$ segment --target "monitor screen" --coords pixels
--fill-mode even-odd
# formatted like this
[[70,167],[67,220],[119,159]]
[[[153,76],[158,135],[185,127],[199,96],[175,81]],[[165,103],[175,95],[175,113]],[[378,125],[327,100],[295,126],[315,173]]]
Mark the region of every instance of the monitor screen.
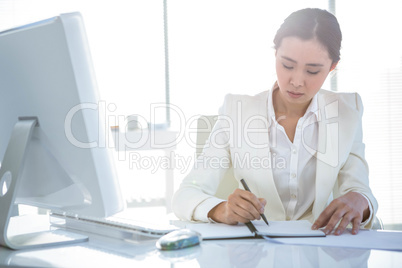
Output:
[[[0,33],[0,153],[1,161],[8,150],[8,162],[13,162],[12,148],[7,150],[10,138],[19,138],[14,129],[18,121],[27,118],[35,118],[38,124],[34,127],[30,136],[18,177],[19,183],[15,191],[15,203],[26,204],[59,212],[98,217],[107,217],[122,210],[124,205],[107,142],[110,129],[105,122],[105,111],[100,104],[95,77],[82,18],[79,13],[70,13],[35,23],[5,31]],[[7,184],[12,177],[3,164],[1,173],[2,181],[0,199],[7,194]]]

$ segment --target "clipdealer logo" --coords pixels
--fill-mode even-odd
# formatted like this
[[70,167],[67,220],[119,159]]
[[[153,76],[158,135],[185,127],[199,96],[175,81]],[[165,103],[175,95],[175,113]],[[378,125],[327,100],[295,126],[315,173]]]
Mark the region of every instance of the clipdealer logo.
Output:
[[[171,113],[175,113],[178,119],[179,128],[174,139],[167,141],[160,142],[157,137],[158,133],[153,127],[152,121],[146,128],[138,130],[140,134],[137,140],[130,140],[124,135],[119,135],[119,139],[113,139],[110,134],[110,126],[118,125],[125,129],[128,123],[127,116],[111,114],[118,108],[113,104],[108,105],[103,100],[98,103],[84,103],[74,106],[67,114],[65,120],[65,134],[70,143],[77,147],[87,149],[99,147],[105,147],[118,148],[118,159],[122,161],[127,160],[127,150],[141,149],[145,145],[151,149],[169,149],[184,141],[186,145],[194,149],[213,147],[218,149],[233,146],[240,148],[244,145],[251,150],[269,148],[268,140],[258,143],[258,136],[263,135],[268,135],[269,122],[265,116],[255,115],[244,119],[242,103],[238,102],[235,106],[237,117],[235,122],[231,117],[223,115],[217,116],[217,120],[220,124],[218,128],[214,129],[214,123],[199,115],[195,115],[187,118],[182,110],[173,104],[169,104]],[[318,112],[319,132],[318,149],[311,148],[306,141],[302,130],[302,145],[311,155],[333,167],[339,165],[339,124],[337,120],[339,115],[339,101],[334,101]],[[256,167],[280,168],[286,164],[284,159],[278,159],[278,156],[269,156],[265,158],[255,157],[250,153],[242,156],[236,154],[231,157],[234,159],[204,159],[200,161],[192,161],[196,164],[204,165],[207,163],[215,165],[220,165],[229,162],[240,167],[244,166],[248,163]],[[146,159],[138,154],[130,152],[129,159],[131,167],[135,166],[139,168],[147,166],[153,170],[155,165],[160,164],[161,168],[168,166],[163,159]],[[73,132],[74,120],[82,120],[93,125],[95,121],[98,127],[84,130],[75,128]],[[180,165],[179,170],[187,170],[190,164],[188,158],[177,155],[173,156]],[[162,103],[150,104],[152,118],[156,118],[157,109],[166,109],[166,104]],[[208,141],[205,145],[197,144],[196,136],[201,133],[210,134]],[[311,121],[305,120],[302,128],[308,127]],[[140,115],[135,116],[146,123],[146,118]],[[84,135],[86,130],[87,139],[79,139]],[[270,146],[275,146],[275,138]],[[143,165],[137,165],[141,159]],[[200,120],[204,122],[200,127]]]

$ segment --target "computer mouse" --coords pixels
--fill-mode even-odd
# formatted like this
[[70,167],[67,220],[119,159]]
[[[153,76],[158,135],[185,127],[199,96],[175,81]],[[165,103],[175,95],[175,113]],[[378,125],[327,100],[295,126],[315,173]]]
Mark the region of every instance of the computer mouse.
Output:
[[156,247],[161,250],[175,250],[194,246],[201,244],[202,238],[201,234],[195,231],[188,229],[180,229],[171,232],[165,235],[158,239],[156,243]]

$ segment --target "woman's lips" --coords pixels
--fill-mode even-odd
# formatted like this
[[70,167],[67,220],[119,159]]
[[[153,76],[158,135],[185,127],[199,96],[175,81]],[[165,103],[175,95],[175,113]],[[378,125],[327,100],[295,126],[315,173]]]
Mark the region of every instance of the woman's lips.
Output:
[[289,96],[293,98],[299,98],[305,94],[302,93],[295,92],[289,91],[287,91]]

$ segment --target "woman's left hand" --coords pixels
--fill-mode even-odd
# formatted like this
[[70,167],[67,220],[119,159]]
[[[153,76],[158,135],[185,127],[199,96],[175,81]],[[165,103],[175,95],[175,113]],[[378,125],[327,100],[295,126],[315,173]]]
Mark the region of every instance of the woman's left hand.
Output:
[[368,203],[366,199],[361,194],[354,192],[350,192],[338,198],[333,200],[325,209],[314,223],[311,229],[317,229],[325,226],[324,230],[323,230],[326,234],[330,234],[334,229],[338,222],[341,221],[333,234],[338,235],[343,233],[349,223],[352,223],[352,234],[356,234],[358,233],[361,222],[369,217],[370,212]]

